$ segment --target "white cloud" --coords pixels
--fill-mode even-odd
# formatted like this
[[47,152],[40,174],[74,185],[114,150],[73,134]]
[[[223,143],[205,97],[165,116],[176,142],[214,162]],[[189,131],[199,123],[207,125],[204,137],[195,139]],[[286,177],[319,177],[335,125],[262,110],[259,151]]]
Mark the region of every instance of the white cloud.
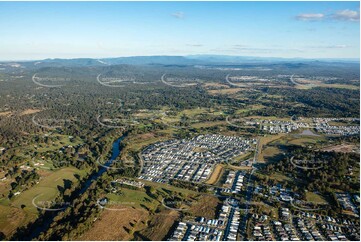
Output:
[[185,16],[184,12],[175,12],[171,14],[173,17],[180,19],[184,19],[185,17]]
[[346,45],[332,45],[334,46],[329,46],[329,48],[339,48],[344,49],[342,48],[347,48],[350,46]]
[[235,48],[243,48],[250,47],[248,45],[238,44],[232,46]]
[[297,21],[298,20],[305,21],[313,21],[322,20],[325,16],[324,14],[320,13],[303,13],[305,14],[300,14],[296,16]]
[[360,16],[359,12],[347,9],[343,10],[341,10],[331,15],[331,18],[338,20],[351,21],[358,21],[360,20]]
[[234,50],[238,50],[247,52],[263,52],[280,51],[302,51],[302,50],[295,48],[287,48],[287,49],[274,46],[269,47],[265,48],[263,47],[256,47],[241,45],[234,45],[233,48]]
[[324,15],[326,14],[320,13],[304,13],[300,14],[295,17],[297,20],[304,21],[312,21],[331,20],[349,21],[356,22],[360,20],[360,13],[357,11],[346,9],[344,10],[340,10],[335,12],[335,13]]
[[341,44],[337,44],[335,45],[327,45],[313,46],[309,46],[309,48],[316,49],[342,49],[351,47],[349,45]]
[[194,47],[202,47],[205,45],[201,44],[186,44],[187,46]]

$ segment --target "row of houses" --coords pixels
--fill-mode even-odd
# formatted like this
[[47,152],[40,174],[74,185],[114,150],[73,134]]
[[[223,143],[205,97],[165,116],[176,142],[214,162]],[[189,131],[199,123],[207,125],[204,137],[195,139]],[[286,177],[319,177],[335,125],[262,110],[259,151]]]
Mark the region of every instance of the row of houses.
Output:
[[259,226],[255,225],[253,229],[253,237],[254,237],[256,241],[272,241],[273,239],[271,231],[269,226],[265,226],[263,225]]
[[316,228],[315,224],[308,220],[305,220],[301,218],[295,218],[295,220],[294,222],[298,231],[301,236],[302,240],[307,241],[311,241],[315,240],[317,241],[321,241],[325,240],[318,229]]
[[281,209],[280,207],[280,219],[284,221],[290,221],[291,217],[291,215],[289,209],[287,208],[282,207]]
[[236,200],[232,198],[227,198],[226,202],[222,205],[221,212],[219,216],[220,219],[224,219],[227,218],[227,223],[223,240],[228,241],[237,241],[237,235],[239,227],[240,221],[240,216],[239,205],[238,200]]
[[198,217],[194,219],[190,219],[179,223],[168,240],[173,241],[192,241],[196,240],[201,241],[219,241],[223,240],[230,241],[236,241],[240,220],[239,201],[232,198],[227,198],[220,209],[218,218],[210,219],[203,217]]
[[[260,121],[260,129],[271,134],[285,133],[289,133],[296,130],[303,128],[315,128],[317,132],[323,133],[329,135],[343,135],[343,136],[359,134],[360,133],[359,118],[313,118],[312,121],[313,123],[300,122],[300,121],[295,122],[291,121],[275,120],[264,120]],[[356,125],[329,125],[329,122],[333,122],[341,121],[354,122]]]
[[297,122],[278,120],[264,120],[262,121],[261,130],[262,130],[272,134],[285,133],[289,133],[295,130],[302,128],[309,128],[309,124],[302,122]]
[[360,228],[359,226],[347,225],[338,225],[327,223],[326,223],[319,225],[322,230],[327,240],[332,241],[338,241],[355,240],[359,240],[360,236]]
[[360,126],[355,126],[357,125],[351,126],[335,126],[324,124],[320,124],[315,127],[316,131],[322,133],[329,135],[339,135],[346,136],[360,134]]
[[353,204],[351,195],[348,193],[335,193],[337,200],[342,208],[345,210],[352,212],[355,217],[359,217],[359,212],[357,206],[354,204]]
[[117,179],[111,182],[114,183],[122,184],[126,185],[131,186],[138,188],[143,188],[145,184],[142,182],[128,179],[124,178],[120,178],[122,179]]
[[[273,229],[269,230],[269,223],[265,215],[252,214],[252,219],[254,219],[254,223],[250,240],[259,241],[270,241],[275,239],[281,241],[300,241],[298,240],[307,241],[323,241],[327,240],[332,241],[359,240],[360,236],[359,225],[348,222],[349,225],[342,224],[342,220],[336,219],[326,216],[322,217],[320,215],[312,216],[316,214],[307,213],[310,216],[303,216],[299,213],[295,216],[286,208],[280,208],[280,218],[285,217],[284,221],[270,221],[273,226]],[[326,218],[332,222],[327,222]]]
[[298,195],[296,194],[294,194],[290,189],[286,188],[282,188],[281,186],[277,185],[278,186],[273,186],[269,188],[267,188],[263,186],[256,186],[254,189],[254,193],[260,196],[268,198],[269,197],[274,200],[286,202],[289,202],[294,199],[293,197]]
[[351,221],[352,220],[346,219],[334,218],[330,216],[326,216],[314,213],[308,212],[303,212],[303,211],[298,214],[298,217],[308,218],[309,219],[313,219],[319,222],[334,224],[345,225],[355,225],[355,222]]
[[224,221],[216,219],[207,219],[203,217],[197,217],[194,222],[192,221],[179,222],[177,228],[173,231],[172,235],[168,240],[175,241],[192,241],[196,240],[205,241],[220,241],[224,233]]
[[277,240],[284,241],[298,241],[300,240],[294,227],[289,223],[283,223],[279,221],[273,221],[274,230],[277,236]]
[[206,181],[209,177],[214,169],[215,165],[239,155],[249,150],[256,140],[252,139],[245,139],[241,137],[234,136],[212,135],[201,135],[191,139],[175,140],[167,141],[154,144],[149,146],[142,151],[141,157],[143,161],[143,167],[139,178],[156,182],[161,182],[166,183],[171,179],[175,179],[200,183]]
[[173,232],[172,236],[167,240],[171,241],[181,241],[183,238],[188,228],[187,224],[183,222],[179,222],[177,226]]
[[350,239],[355,240],[352,238],[359,238],[360,234],[359,227],[359,223],[355,224],[356,223],[348,219],[334,218],[329,216],[325,216],[313,213],[305,212],[300,212],[295,220],[295,222],[299,223],[302,227],[306,227],[312,238],[310,236],[306,237],[311,240],[325,240],[336,241]]
[[[359,134],[360,132],[360,128],[359,123],[360,119],[356,118],[314,118],[313,117],[314,127],[317,131],[318,132],[323,133],[329,135],[340,135],[345,136]],[[342,121],[353,122],[355,123],[355,125],[342,126],[340,125],[329,125],[329,122],[344,122]]]
[[228,174],[226,180],[223,185],[224,188],[221,191],[225,193],[240,193],[243,186],[244,174],[244,173],[239,171],[235,171],[231,170]]

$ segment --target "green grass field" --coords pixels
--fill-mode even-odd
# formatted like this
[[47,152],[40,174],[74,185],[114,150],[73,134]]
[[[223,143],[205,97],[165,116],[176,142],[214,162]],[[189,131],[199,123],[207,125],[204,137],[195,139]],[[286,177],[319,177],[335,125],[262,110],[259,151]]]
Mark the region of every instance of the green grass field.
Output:
[[6,235],[10,235],[16,228],[24,225],[35,219],[38,214],[37,208],[32,203],[34,198],[37,197],[33,202],[40,207],[44,207],[44,204],[50,204],[57,195],[59,193],[58,186],[63,187],[64,185],[64,180],[69,180],[77,184],[77,180],[73,174],[77,174],[81,177],[85,175],[86,171],[81,171],[73,167],[69,167],[54,171],[46,171],[47,174],[43,176],[39,183],[27,190],[9,200],[7,197],[0,200],[0,226],[5,234]]
[[280,182],[289,181],[290,181],[292,180],[288,177],[280,173],[276,173],[278,172],[275,173],[270,176],[270,179],[276,180]]
[[144,208],[144,206],[151,209],[155,209],[159,204],[159,202],[151,197],[147,195],[145,191],[122,188],[121,190],[122,194],[121,195],[113,194],[107,194],[107,198],[109,199],[109,204],[124,207]]
[[313,203],[327,203],[325,199],[321,196],[315,193],[311,192],[306,192],[306,200]]
[[28,219],[34,218],[38,213],[36,208],[32,203],[33,199],[37,196],[39,197],[35,200],[35,204],[41,204],[46,201],[50,202],[56,197],[59,192],[58,190],[58,186],[63,187],[64,185],[64,180],[69,180],[77,184],[77,180],[73,174],[79,174],[81,177],[85,175],[85,171],[81,171],[77,169],[72,167],[67,168],[61,169],[51,173],[47,176],[43,177],[38,184],[16,196],[10,203],[12,207],[20,208],[25,205],[23,210],[26,214]]
[[[125,188],[121,188],[121,194],[108,193],[106,196],[109,200],[109,205],[114,205],[122,207],[146,208],[151,210],[155,210],[161,203],[162,196],[157,199],[153,198],[154,197],[149,196],[145,190],[134,190]],[[179,188],[165,184],[146,181],[143,181],[146,185],[151,186],[155,189],[157,194],[166,194],[164,190],[168,190],[174,192],[180,193],[184,196],[189,197],[195,197],[198,193],[190,190]]]

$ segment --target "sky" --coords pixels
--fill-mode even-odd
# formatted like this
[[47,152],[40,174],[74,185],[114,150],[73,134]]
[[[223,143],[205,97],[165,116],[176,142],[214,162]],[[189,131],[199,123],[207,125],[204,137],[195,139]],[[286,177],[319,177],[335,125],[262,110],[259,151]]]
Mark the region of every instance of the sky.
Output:
[[360,2],[341,2],[0,2],[0,60],[25,60],[51,58],[99,58],[128,56],[213,54],[226,55],[295,58],[360,58]]

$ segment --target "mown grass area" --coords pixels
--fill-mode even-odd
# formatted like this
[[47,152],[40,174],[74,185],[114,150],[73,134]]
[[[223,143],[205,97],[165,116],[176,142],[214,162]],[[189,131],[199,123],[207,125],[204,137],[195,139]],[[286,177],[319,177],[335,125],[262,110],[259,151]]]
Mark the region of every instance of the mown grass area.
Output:
[[185,194],[186,195],[194,195],[198,194],[197,192],[190,190],[173,186],[168,184],[159,183],[143,180],[142,181],[143,183],[149,186],[153,186],[155,189],[160,190],[164,189],[169,190],[176,192]]
[[347,126],[350,125],[348,126],[357,125],[359,124],[348,121],[331,121],[327,123],[332,126]]
[[173,115],[170,114],[161,118],[160,121],[168,125],[179,125],[179,123],[181,119],[184,115],[189,118],[190,122],[191,123],[196,124],[194,123],[197,119],[197,116],[200,115],[222,116],[224,115],[223,111],[211,108],[196,108],[192,109],[187,109],[177,112]]
[[129,136],[125,139],[125,143],[127,144],[122,153],[125,154],[130,150],[134,151],[139,152],[148,145],[158,142],[167,140],[172,138],[172,133],[174,133],[170,130],[163,130],[158,133],[148,133],[136,135]]
[[301,138],[299,139],[295,139],[288,142],[290,144],[298,145],[299,146],[312,144],[316,144],[318,142],[314,139],[308,138]]
[[[181,206],[187,210],[191,210],[195,206],[200,206],[200,204],[205,203],[214,197],[211,195],[201,194],[197,192],[172,186],[167,184],[155,183],[146,181],[142,181],[147,185],[144,189],[138,190],[129,189],[125,188],[121,188],[120,194],[110,193],[104,194],[109,200],[109,206],[118,206],[126,208],[144,209],[148,211],[156,211],[157,208],[161,210],[169,209],[162,205],[163,198],[171,197],[176,194],[176,195],[181,197],[187,201]],[[147,187],[149,186],[153,188]]]
[[44,207],[48,204],[50,204],[59,193],[59,188],[64,186],[64,181],[70,181],[77,185],[78,181],[74,175],[77,174],[82,177],[87,173],[72,167],[68,167],[52,172],[48,171],[36,185],[9,200],[7,197],[0,200],[0,225],[5,224],[0,228],[5,228],[10,233],[14,231],[18,227],[22,226],[35,219],[38,214],[37,208],[33,204],[33,200],[35,197],[34,203],[40,207]]
[[267,135],[260,138],[258,146],[258,153],[256,159],[258,161],[264,161],[265,159],[264,157],[267,144],[268,144],[276,140],[278,140],[286,136],[286,134],[280,134],[276,135]]
[[121,190],[121,195],[109,193],[105,196],[109,199],[109,203],[112,207],[114,205],[124,207],[143,208],[155,210],[155,208],[161,203],[157,200],[156,200],[148,195],[145,191],[139,190],[134,190],[123,188]]
[[292,181],[292,179],[280,173],[276,172],[269,176],[270,178],[279,182],[290,181]]
[[320,143],[326,141],[326,139],[324,136],[320,135],[304,135],[294,134],[290,134],[283,140],[283,144],[291,144],[303,146],[307,145]]
[[303,135],[292,133],[288,134],[269,135],[260,138],[259,147],[258,149],[259,151],[257,159],[259,161],[273,162],[280,158],[284,152],[285,147],[297,145],[295,146],[311,146],[309,145],[315,146],[320,144],[326,140],[324,136]]
[[281,151],[276,147],[266,147],[264,151],[263,150],[263,155],[265,158],[268,157],[276,155],[280,153]]
[[[165,198],[171,193],[186,199],[188,202],[182,209],[193,216],[201,216],[211,218],[215,218],[216,214],[216,209],[220,202],[219,198],[212,195],[202,194],[193,191],[172,186],[167,184],[157,183],[146,181],[141,181],[145,183],[145,188],[141,190],[134,190],[126,188],[121,188],[120,194],[109,193],[104,195],[109,199],[108,204],[104,206],[110,209],[104,209],[100,218],[95,222],[94,226],[78,239],[88,240],[92,238],[102,238],[110,240],[122,240],[126,239],[131,240],[163,240],[175,222],[180,216],[182,212],[163,206],[162,201]],[[109,226],[111,227],[110,232],[105,234],[99,233]],[[116,230],[112,229],[115,223],[118,227]],[[92,231],[93,227],[98,233],[94,234]]]
[[216,126],[222,126],[227,125],[227,122],[223,121],[217,121],[213,122],[204,122],[192,124],[191,123],[191,127],[196,128],[204,128]]
[[265,108],[265,106],[261,105],[250,105],[248,106],[247,107],[247,108],[237,110],[235,113],[238,114],[242,114],[242,113],[254,110],[257,110]]
[[233,157],[232,160],[236,162],[238,162],[243,161],[248,159],[253,158],[254,152],[247,152],[238,156]]
[[134,190],[125,188],[121,188],[120,192],[121,194],[108,193],[106,196],[110,200],[110,204],[115,203],[113,204],[126,207],[143,208],[155,210],[154,209],[161,204],[161,200],[163,196],[169,192],[181,194],[185,197],[195,197],[198,193],[194,191],[186,189],[176,187],[168,184],[158,183],[142,180],[146,187],[147,186],[153,187],[155,189],[154,193],[163,194],[157,200],[149,194],[146,189],[140,190]]
[[283,153],[278,147],[272,146],[267,146],[262,152],[263,161],[267,163],[267,162],[271,162],[276,160],[274,159]]
[[216,114],[214,110],[215,109],[201,108],[196,108],[194,109],[186,109],[180,112],[179,112],[177,116],[180,117],[183,115],[192,116],[198,115],[203,113],[210,114]]
[[250,170],[253,168],[250,166],[238,166],[228,164],[224,166],[226,167],[225,168],[233,170]]
[[266,116],[268,117],[260,116],[248,116],[247,119],[252,119],[250,118],[254,119],[269,120],[277,120],[286,121],[290,121],[290,118],[282,118],[274,116]]
[[328,84],[320,83],[322,84],[308,85],[298,85],[294,87],[297,89],[301,89],[305,90],[315,88],[317,87],[330,88],[346,89],[353,90],[359,90],[359,87],[354,85],[338,84]]
[[315,193],[311,192],[306,192],[306,200],[313,203],[327,203],[327,201],[321,196]]
[[70,181],[77,185],[78,181],[74,175],[76,174],[82,177],[86,174],[86,172],[73,167],[68,167],[50,173],[42,178],[38,184],[16,196],[11,200],[10,205],[17,208],[24,206],[23,210],[26,214],[28,219],[32,219],[38,214],[37,209],[32,203],[34,198],[37,196],[39,197],[34,201],[36,205],[46,202],[51,202],[59,193],[59,187],[64,187],[64,181]]

